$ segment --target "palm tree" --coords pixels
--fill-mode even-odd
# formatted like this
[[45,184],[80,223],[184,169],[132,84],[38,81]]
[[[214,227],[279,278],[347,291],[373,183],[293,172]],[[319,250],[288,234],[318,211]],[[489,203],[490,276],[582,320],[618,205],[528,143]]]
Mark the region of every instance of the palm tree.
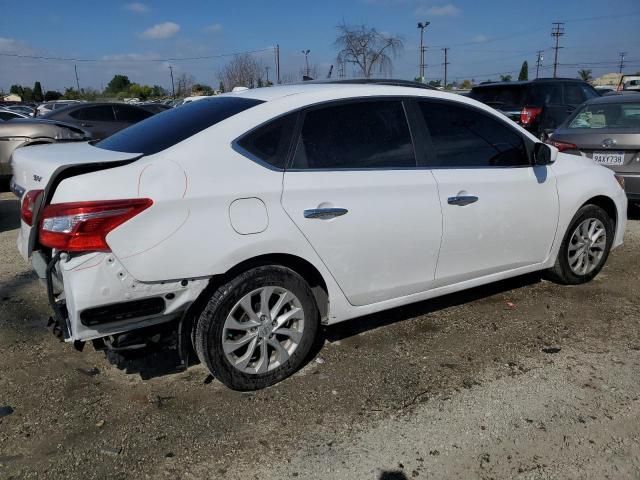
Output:
[[587,82],[589,82],[593,79],[592,74],[592,70],[582,69],[578,71],[578,73],[579,77],[583,80]]

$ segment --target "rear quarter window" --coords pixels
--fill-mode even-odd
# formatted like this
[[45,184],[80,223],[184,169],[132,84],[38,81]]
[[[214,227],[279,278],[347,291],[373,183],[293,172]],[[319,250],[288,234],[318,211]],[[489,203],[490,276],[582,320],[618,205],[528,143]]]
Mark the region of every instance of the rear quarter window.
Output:
[[122,130],[99,142],[94,146],[108,150],[149,155],[162,151],[186,139],[207,128],[228,118],[263,102],[255,99],[232,97],[220,97],[192,102],[179,108],[174,108],[158,114]]
[[519,85],[501,85],[497,86],[477,87],[472,90],[469,96],[474,99],[486,104],[495,106],[504,105],[523,105],[527,102],[525,101],[526,87]]

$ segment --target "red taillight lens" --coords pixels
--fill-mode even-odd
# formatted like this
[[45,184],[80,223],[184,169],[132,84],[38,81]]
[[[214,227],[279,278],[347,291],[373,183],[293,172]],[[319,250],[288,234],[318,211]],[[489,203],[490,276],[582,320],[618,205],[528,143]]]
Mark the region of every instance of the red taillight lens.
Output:
[[27,225],[31,226],[33,222],[33,216],[35,205],[37,201],[39,196],[43,193],[43,190],[31,190],[24,194],[21,207],[21,218]]
[[542,111],[542,108],[538,107],[530,107],[526,106],[521,110],[520,117],[520,122],[524,127],[529,126],[532,124]]
[[153,204],[152,199],[127,199],[125,200],[95,201],[54,204],[45,207],[40,225],[39,239],[42,245],[64,251],[111,251],[106,242],[106,237],[108,233],[149,207]]
[[571,143],[558,141],[552,139],[548,139],[545,143],[549,144],[555,147],[561,152],[563,152],[567,150],[576,150],[578,149],[577,145]]

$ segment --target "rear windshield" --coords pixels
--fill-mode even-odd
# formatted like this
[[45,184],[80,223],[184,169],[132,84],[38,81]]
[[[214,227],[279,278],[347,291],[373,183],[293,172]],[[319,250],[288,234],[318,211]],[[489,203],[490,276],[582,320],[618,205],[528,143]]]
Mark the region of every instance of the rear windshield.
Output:
[[592,129],[615,128],[631,128],[636,130],[640,130],[640,102],[638,103],[610,104],[600,104],[588,105],[581,108],[569,123],[568,129]]
[[259,100],[234,97],[220,97],[195,101],[180,107],[165,111],[122,130],[99,142],[94,146],[108,150],[149,155],[157,153],[170,147],[217,123],[263,102]]
[[474,99],[491,106],[510,105],[515,105],[519,106],[524,105],[526,101],[525,98],[526,88],[521,85],[497,85],[497,86],[475,87],[471,92],[469,96]]

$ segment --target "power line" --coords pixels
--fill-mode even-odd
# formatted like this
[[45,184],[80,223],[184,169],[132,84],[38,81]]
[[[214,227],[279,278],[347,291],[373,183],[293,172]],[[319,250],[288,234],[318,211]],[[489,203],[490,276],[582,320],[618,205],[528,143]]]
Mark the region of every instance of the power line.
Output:
[[0,56],[8,57],[58,61],[107,63],[108,62],[154,62],[185,61],[202,60],[220,58],[246,54],[257,53],[269,51],[274,51],[274,47],[270,47],[262,49],[212,55],[192,57],[181,57],[159,58],[144,59],[136,58],[123,58],[119,59],[109,58],[98,59],[94,58],[53,57],[46,56],[30,55],[6,53],[0,53]]
[[554,22],[552,31],[551,35],[555,38],[554,59],[553,78],[556,78],[558,59],[558,50],[563,47],[559,47],[559,38],[565,35],[564,28],[564,22]]

